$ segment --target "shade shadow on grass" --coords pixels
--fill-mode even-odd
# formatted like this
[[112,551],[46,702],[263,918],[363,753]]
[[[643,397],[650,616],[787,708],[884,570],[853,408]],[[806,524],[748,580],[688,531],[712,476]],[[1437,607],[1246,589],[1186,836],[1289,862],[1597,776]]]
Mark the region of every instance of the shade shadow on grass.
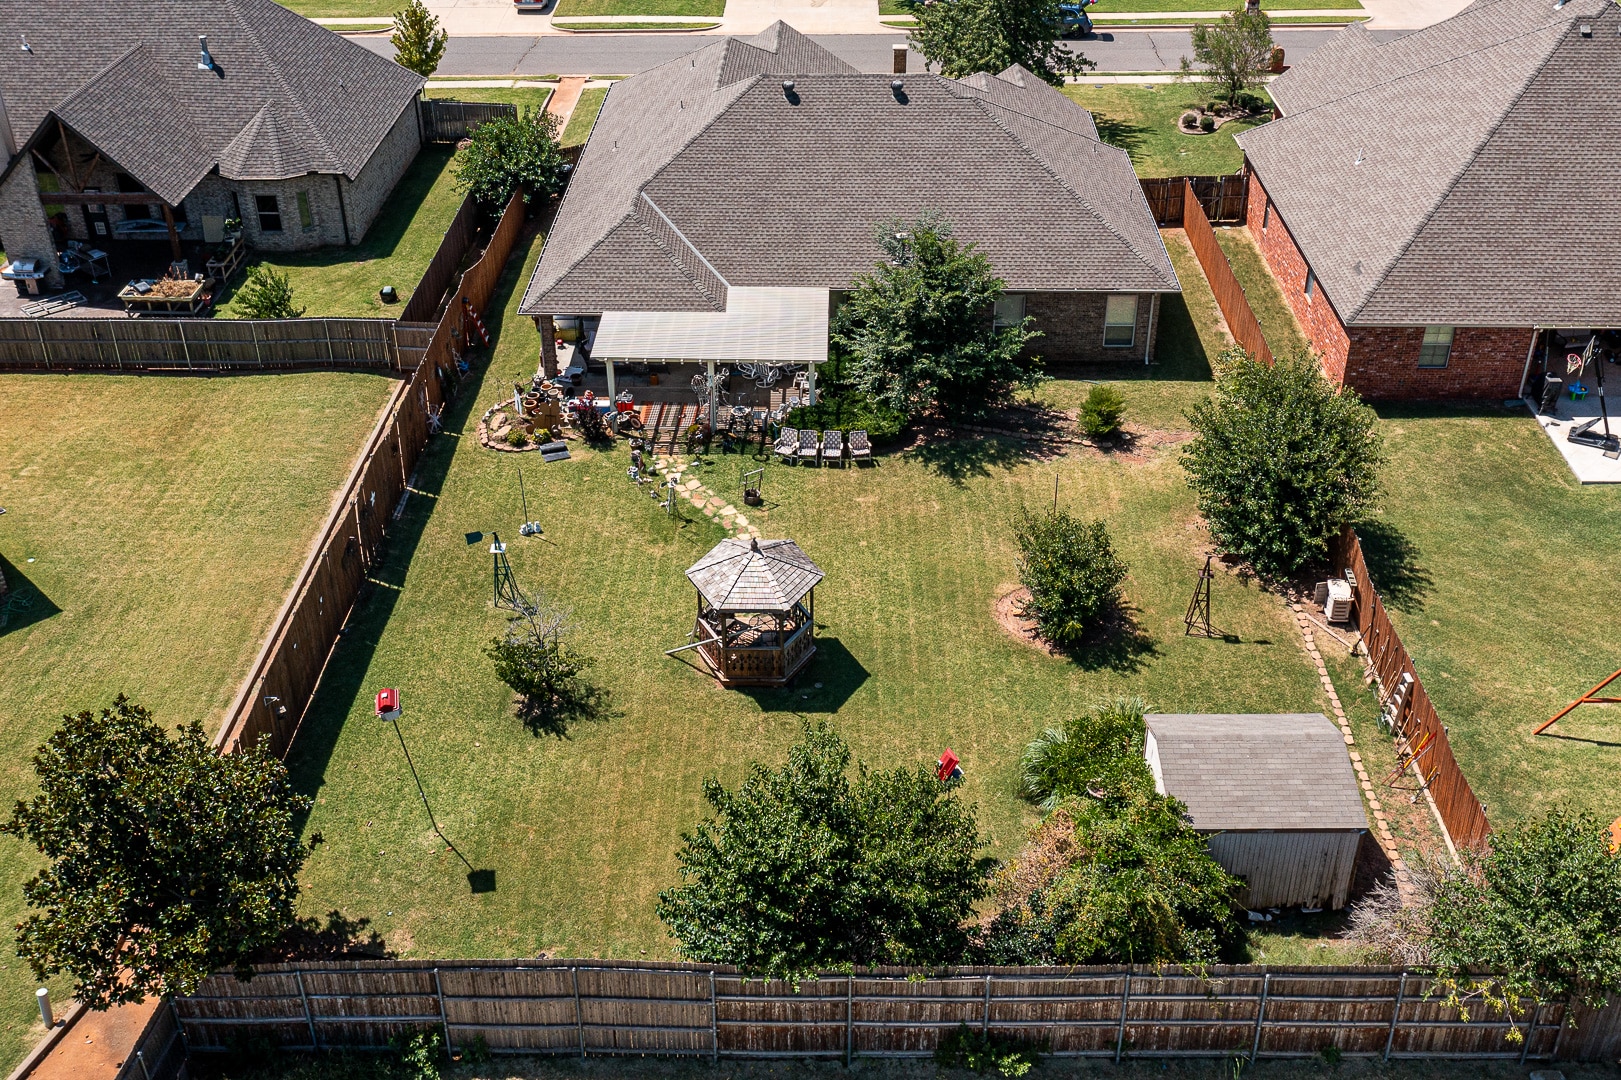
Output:
[[993,469],[1003,469],[1041,458],[1037,448],[1023,441],[995,436],[972,436],[964,438],[928,438],[902,455],[915,461],[946,479],[955,486],[961,486],[969,477],[988,477]]
[[384,938],[374,930],[368,918],[351,919],[338,910],[328,911],[325,919],[307,917],[298,919],[275,946],[254,958],[255,963],[264,963],[340,958],[393,959],[397,954],[389,949]]
[[1107,144],[1126,151],[1134,164],[1138,164],[1144,153],[1144,143],[1149,129],[1132,121],[1096,114],[1094,120],[1101,141]]
[[61,609],[12,563],[0,555],[0,572],[8,589],[0,598],[0,636],[17,631],[60,613]]
[[791,685],[784,687],[740,687],[741,692],[755,701],[764,712],[837,713],[869,677],[869,672],[837,637],[817,637],[816,654]]
[[1423,610],[1428,596],[1435,584],[1431,575],[1418,561],[1419,549],[1406,535],[1393,525],[1379,518],[1356,523],[1355,527],[1369,572],[1385,605],[1408,614],[1415,614]]
[[1151,635],[1141,629],[1135,618],[1135,609],[1126,603],[1117,608],[1095,632],[1089,633],[1082,644],[1061,650],[1064,655],[1085,671],[1108,670],[1123,674],[1140,672],[1147,661],[1160,655],[1157,644]]
[[570,727],[577,724],[599,722],[612,719],[620,714],[611,705],[611,691],[582,679],[578,684],[559,694],[550,703],[544,704],[521,698],[515,705],[515,713],[528,731],[537,737],[547,735],[562,739],[568,739]]

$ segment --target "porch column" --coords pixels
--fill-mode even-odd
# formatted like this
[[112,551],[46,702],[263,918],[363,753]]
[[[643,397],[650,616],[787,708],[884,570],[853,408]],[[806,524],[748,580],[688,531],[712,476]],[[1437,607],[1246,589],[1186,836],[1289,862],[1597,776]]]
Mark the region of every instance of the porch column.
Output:
[[558,360],[556,346],[556,329],[553,316],[548,314],[536,317],[536,325],[541,337],[541,372],[546,379],[555,378],[558,373]]
[[712,358],[707,361],[708,413],[708,425],[712,433],[716,430],[716,418],[718,389],[716,375],[716,361]]
[[163,212],[168,232],[168,238],[170,243],[172,260],[177,262],[182,259],[182,249],[173,214],[173,210],[169,205],[163,204]]
[[816,405],[816,373],[817,365],[813,362],[808,365],[808,370],[806,396],[807,396],[806,405]]
[[609,415],[610,429],[617,433],[618,417],[616,399],[614,362],[612,358],[605,358],[608,398],[611,408]]

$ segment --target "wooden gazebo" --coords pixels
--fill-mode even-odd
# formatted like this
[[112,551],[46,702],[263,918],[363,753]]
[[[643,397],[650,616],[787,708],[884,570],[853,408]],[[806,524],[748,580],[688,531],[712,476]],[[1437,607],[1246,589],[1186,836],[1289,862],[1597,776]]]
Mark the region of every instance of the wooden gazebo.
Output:
[[725,539],[686,572],[699,594],[693,645],[722,686],[783,686],[794,678],[814,654],[814,589],[825,575],[792,540]]

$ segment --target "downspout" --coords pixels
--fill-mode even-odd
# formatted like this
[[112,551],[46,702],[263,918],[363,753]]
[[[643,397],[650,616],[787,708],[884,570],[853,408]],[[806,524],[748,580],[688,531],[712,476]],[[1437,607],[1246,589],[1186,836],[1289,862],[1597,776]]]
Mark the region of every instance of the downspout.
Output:
[[1530,366],[1535,355],[1538,338],[1540,334],[1540,327],[1534,326],[1525,364],[1519,386],[1518,396],[1522,399],[1525,395]]
[[1155,317],[1160,299],[1160,293],[1153,293],[1151,299],[1146,333],[1144,361],[1146,367],[1151,363],[1153,350]]
[[352,244],[346,210],[341,174],[333,174],[336,188],[344,237],[345,246]]

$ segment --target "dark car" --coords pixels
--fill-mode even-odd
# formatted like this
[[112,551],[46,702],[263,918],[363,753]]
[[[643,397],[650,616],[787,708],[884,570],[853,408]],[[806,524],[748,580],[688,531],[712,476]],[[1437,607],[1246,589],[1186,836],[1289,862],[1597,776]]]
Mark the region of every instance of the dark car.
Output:
[[1097,0],[1076,0],[1076,2],[1065,2],[1060,5],[1064,36],[1068,37],[1072,36],[1081,37],[1089,36],[1093,31],[1093,24],[1086,12],[1086,8],[1092,5]]

